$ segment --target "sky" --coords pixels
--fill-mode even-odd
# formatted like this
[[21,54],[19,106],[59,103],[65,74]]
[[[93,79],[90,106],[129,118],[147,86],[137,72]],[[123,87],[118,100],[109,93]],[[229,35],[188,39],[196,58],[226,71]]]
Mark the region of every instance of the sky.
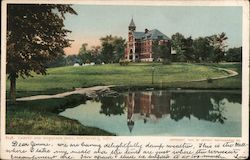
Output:
[[225,32],[228,38],[227,42],[228,48],[242,46],[242,7],[238,6],[170,6],[142,6],[96,5],[87,5],[79,4],[72,6],[79,15],[66,15],[65,24],[65,28],[72,31],[68,36],[68,38],[73,40],[71,47],[66,48],[65,51],[66,55],[73,54],[78,54],[80,48],[83,43],[88,43],[89,47],[97,45],[100,45],[99,38],[108,35],[120,36],[127,39],[128,27],[132,17],[136,26],[136,31],[144,31],[146,27],[148,30],[157,29],[169,37],[178,32],[182,34],[186,37],[190,36],[194,39],[200,37],[208,36]]

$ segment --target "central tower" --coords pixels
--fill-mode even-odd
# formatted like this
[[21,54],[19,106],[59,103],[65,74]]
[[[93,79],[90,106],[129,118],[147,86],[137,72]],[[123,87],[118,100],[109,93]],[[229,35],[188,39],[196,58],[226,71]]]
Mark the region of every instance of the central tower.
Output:
[[127,59],[130,60],[132,59],[132,61],[135,61],[135,40],[133,34],[135,32],[136,28],[135,24],[133,20],[133,18],[132,18],[130,23],[128,27],[128,40],[127,53],[128,51],[127,55]]
[[133,18],[132,18],[130,23],[129,26],[129,31],[133,31],[132,32],[136,30],[136,28],[135,24],[133,20]]

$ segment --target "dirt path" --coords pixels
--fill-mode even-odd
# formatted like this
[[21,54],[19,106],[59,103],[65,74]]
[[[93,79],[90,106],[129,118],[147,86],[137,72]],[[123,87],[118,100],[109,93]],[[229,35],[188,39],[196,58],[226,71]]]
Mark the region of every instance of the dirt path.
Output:
[[74,94],[91,95],[96,93],[97,92],[107,91],[110,90],[110,87],[114,86],[112,85],[108,86],[97,86],[86,88],[76,88],[74,91],[70,91],[66,92],[53,95],[39,95],[27,97],[17,98],[17,101],[24,101],[39,100],[46,99],[57,98],[61,98]]
[[[232,77],[238,75],[238,72],[228,69],[215,67],[216,69],[226,71],[229,75],[220,76],[211,78],[213,80],[222,79]],[[196,82],[208,80],[204,78],[204,79],[193,80],[189,82]]]

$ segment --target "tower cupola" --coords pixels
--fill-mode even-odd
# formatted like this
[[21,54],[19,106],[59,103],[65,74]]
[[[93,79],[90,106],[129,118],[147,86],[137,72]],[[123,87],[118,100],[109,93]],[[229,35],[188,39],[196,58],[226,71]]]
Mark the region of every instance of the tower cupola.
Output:
[[129,28],[129,31],[135,31],[136,29],[135,22],[134,24],[133,18],[132,18],[128,28]]

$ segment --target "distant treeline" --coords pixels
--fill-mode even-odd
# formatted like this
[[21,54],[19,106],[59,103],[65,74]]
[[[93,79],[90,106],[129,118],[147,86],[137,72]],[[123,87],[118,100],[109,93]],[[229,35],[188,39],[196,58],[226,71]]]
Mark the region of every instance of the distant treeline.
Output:
[[223,31],[221,34],[216,34],[209,36],[203,37],[199,37],[193,40],[191,36],[186,38],[181,34],[179,33],[172,35],[171,40],[171,45],[172,51],[176,53],[172,55],[172,61],[181,62],[186,62],[209,63],[209,62],[213,63],[224,62],[222,61],[231,62],[235,61],[240,63],[241,59],[242,51],[242,47],[235,48],[231,48],[227,49],[228,48],[226,40],[229,39]]
[[[172,35],[170,45],[171,43],[171,55],[166,56],[164,53],[169,54],[169,48],[163,47],[159,47],[156,49],[153,48],[153,54],[155,59],[160,58],[164,59],[168,58],[169,61],[176,62],[205,63],[231,62],[242,62],[242,47],[232,48],[227,49],[226,40],[228,39],[225,33],[204,37],[199,37],[193,40],[191,36],[186,38],[180,33],[175,33],[177,34]],[[88,47],[88,43],[83,43],[79,51],[76,55],[70,55],[66,56],[61,54],[55,61],[49,63],[47,67],[55,67],[69,65],[73,65],[76,63],[80,64],[90,63],[92,62],[96,64],[107,63],[117,63],[124,58],[124,54],[126,46],[126,40],[120,37],[110,35],[100,38],[101,46],[94,46]]]

